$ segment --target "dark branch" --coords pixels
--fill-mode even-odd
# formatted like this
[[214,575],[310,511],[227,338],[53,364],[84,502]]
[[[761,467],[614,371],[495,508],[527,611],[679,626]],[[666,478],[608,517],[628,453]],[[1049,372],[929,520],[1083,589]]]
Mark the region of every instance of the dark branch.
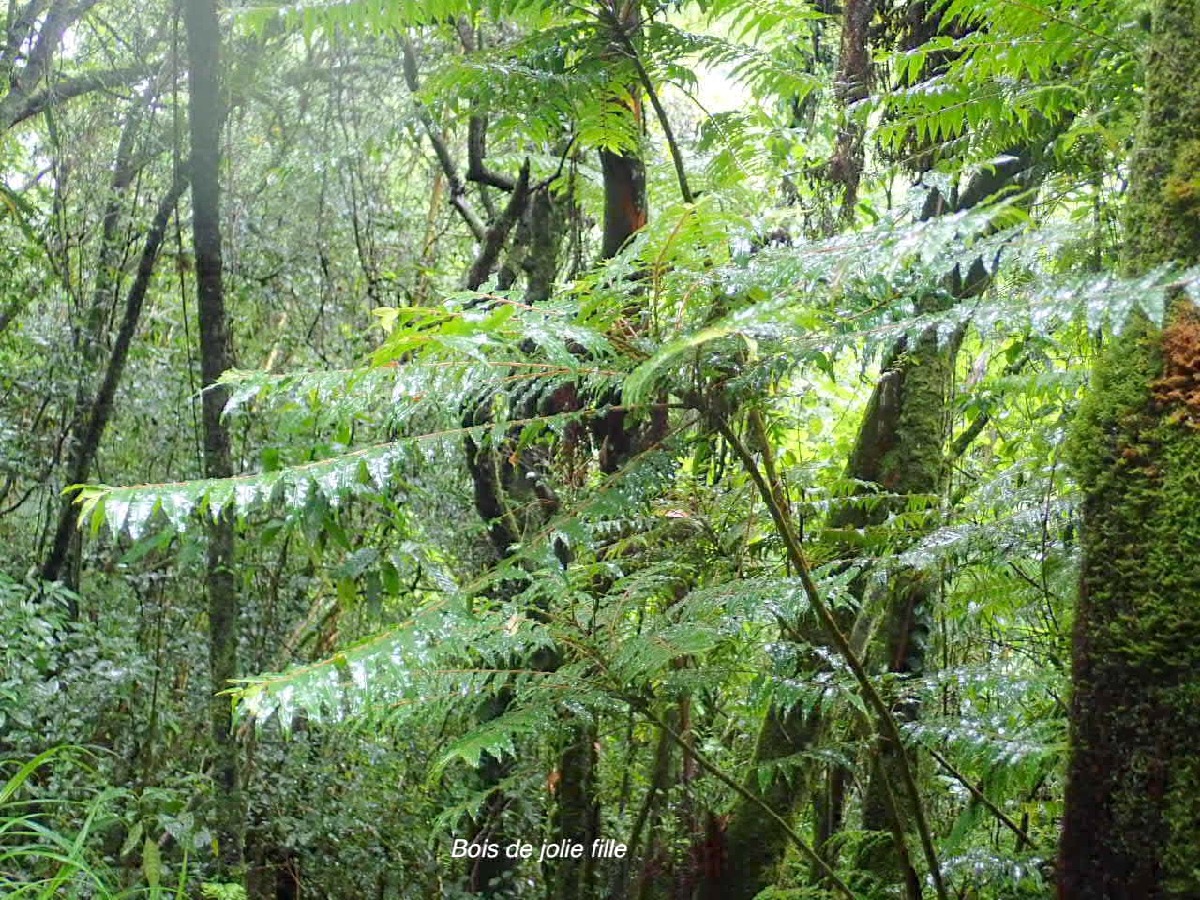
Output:
[[602,18],[607,20],[623,51],[633,64],[662,129],[664,136],[675,170],[682,199],[686,203],[693,203],[694,197],[689,185],[681,152],[666,111],[662,104],[649,73],[644,64],[624,24],[609,10],[602,7]]
[[494,225],[487,230],[486,237],[467,275],[466,286],[468,290],[476,290],[485,282],[495,266],[510,232],[523,213],[528,199],[530,164],[527,159],[522,167],[509,202]]
[[453,159],[431,114],[419,98],[420,83],[415,48],[406,33],[401,39],[402,59],[402,70],[407,87],[413,95],[417,114],[447,180],[452,204],[459,213],[477,241],[484,242],[487,237],[487,230],[466,199],[465,186]]
[[[139,322],[147,293],[172,212],[190,183],[187,168],[181,168],[168,192],[160,201],[144,244],[134,281],[127,294],[123,316],[102,381],[90,406],[83,431],[74,446],[67,476],[68,486],[86,482],[94,463],[104,434],[112,414],[114,401]],[[69,498],[62,505],[52,545],[41,572],[44,581],[56,581],[60,577],[78,521],[79,506]]]
[[515,188],[513,179],[501,173],[495,172],[487,168],[484,162],[486,155],[486,120],[481,114],[475,114],[470,117],[468,131],[468,166],[467,177],[470,181],[510,192]]
[[0,101],[0,127],[8,129],[45,111],[57,103],[96,91],[130,84],[147,74],[141,66],[116,69],[91,72],[63,79],[33,94],[11,93]]

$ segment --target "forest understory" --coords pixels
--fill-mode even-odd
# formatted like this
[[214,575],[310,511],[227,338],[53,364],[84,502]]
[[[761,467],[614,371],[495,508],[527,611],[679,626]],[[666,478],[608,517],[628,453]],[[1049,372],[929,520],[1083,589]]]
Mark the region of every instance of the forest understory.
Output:
[[0,898],[95,900],[826,900],[1199,900],[1200,870],[1200,0],[8,0],[0,34],[0,666]]

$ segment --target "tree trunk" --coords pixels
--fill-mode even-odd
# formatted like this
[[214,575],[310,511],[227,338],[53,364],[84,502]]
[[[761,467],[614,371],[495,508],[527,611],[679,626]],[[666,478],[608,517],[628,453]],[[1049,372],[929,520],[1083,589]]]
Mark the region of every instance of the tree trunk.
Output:
[[[944,449],[948,433],[948,408],[953,371],[959,342],[957,334],[942,342],[933,328],[920,337],[911,351],[903,347],[894,375],[895,411],[883,436],[885,451],[879,460],[881,468],[872,481],[899,495],[931,495],[940,492],[944,473]],[[917,573],[897,573],[889,580],[879,646],[873,654],[888,672],[905,679],[922,675],[931,585]],[[899,784],[901,756],[906,750],[882,739],[875,753],[863,798],[863,829],[903,834],[910,830],[910,814],[900,797],[894,796],[892,786]],[[903,884],[907,898],[921,897],[920,881],[905,852],[903,841],[886,839],[866,845],[858,860],[860,868],[873,873],[884,884]],[[823,844],[840,825],[842,796],[836,785],[842,773],[832,772],[831,795]],[[898,722],[914,721],[918,711],[912,704],[896,698],[892,703],[892,712]],[[886,507],[893,508],[893,504],[881,504],[873,518]]]
[[[202,383],[203,447],[205,477],[226,478],[233,476],[230,438],[221,416],[226,393],[214,387],[219,376],[231,366],[231,352],[223,289],[219,202],[220,133],[223,120],[220,75],[220,31],[215,0],[186,0],[184,5],[189,73],[189,123],[192,163],[193,237],[196,260],[197,300]],[[218,867],[222,878],[240,875],[243,851],[244,815],[240,793],[237,746],[232,730],[232,710],[228,699],[218,695],[238,674],[237,654],[239,605],[234,570],[234,523],[231,511],[223,511],[208,525],[207,584],[211,695],[209,707],[214,756],[212,772],[215,796],[214,824],[218,842]]]
[[[895,409],[883,432],[870,438],[867,453],[877,458],[878,471],[868,479],[899,495],[936,495],[943,489],[953,371],[962,334],[958,332],[939,342],[936,328],[924,332],[912,350],[898,346],[902,363],[896,370]],[[871,652],[875,666],[904,681],[924,675],[924,651],[930,628],[929,604],[938,587],[920,572],[900,571],[890,577],[877,645]],[[908,830],[912,812],[902,797],[892,797],[891,785],[898,784],[903,748],[881,740],[871,766],[862,804],[863,829],[901,835]],[[1011,189],[1014,180],[1030,167],[1031,155],[1019,147],[1006,156],[1005,161],[975,174],[950,207],[936,190],[931,193],[922,212],[922,219],[972,209]],[[885,840],[864,846],[857,865],[887,884],[903,884],[909,898],[921,896],[920,880],[905,856],[901,840]],[[945,277],[946,292],[956,303],[978,295],[991,281],[982,259],[975,259],[964,276],[958,266]],[[818,846],[829,840],[840,825],[845,773],[832,772],[825,821],[818,821]],[[893,701],[892,714],[899,723],[915,721],[920,711],[915,703],[900,696]],[[875,512],[875,522],[886,512],[884,504]],[[857,529],[867,523],[848,523]]]
[[[880,489],[900,494],[934,493],[940,481],[946,422],[946,403],[954,346],[940,346],[934,330],[923,335],[911,351],[902,343],[895,348],[871,397],[846,472],[846,478],[879,485]],[[744,800],[735,807],[726,832],[728,858],[733,862],[723,876],[719,896],[725,900],[749,900],[772,883],[790,842],[778,824],[764,819],[756,805]],[[802,711],[798,708],[785,712],[773,707],[768,713],[755,748],[756,767],[812,749],[823,729],[821,710]],[[891,603],[905,614],[884,626],[892,635],[893,652],[911,662],[909,654],[920,647],[916,639],[920,612],[916,596],[899,590]],[[759,795],[773,809],[790,819],[806,797],[793,780],[777,774]],[[888,504],[877,504],[869,515],[859,503],[831,515],[828,525],[833,529],[860,529],[880,522],[887,514]],[[873,867],[911,883],[910,868],[897,847],[890,843],[882,846],[882,857]],[[873,807],[885,785],[899,782],[882,757],[874,768],[868,793]],[[890,829],[892,817],[887,809],[868,817],[867,828]],[[840,821],[840,801],[826,804],[826,815]],[[818,840],[829,837],[836,828],[827,821],[824,828],[818,827]],[[800,623],[803,630],[819,642],[815,623]],[[751,774],[748,786],[758,793],[758,778]]]
[[[1165,328],[1138,313],[1100,359],[1069,443],[1069,453],[1083,492],[1083,560],[1073,646],[1073,695],[1070,713],[1071,747],[1058,880],[1062,900],[1115,900],[1119,898],[1194,898],[1200,895],[1200,702],[1200,507],[1195,500],[1200,492],[1200,312],[1181,294],[1170,299]],[[1133,160],[1126,218],[1125,265],[1131,275],[1168,261],[1191,265],[1200,260],[1200,51],[1200,0],[1160,0],[1154,8],[1143,117]]]
[[[596,732],[592,721],[567,713],[564,731],[564,748],[559,757],[559,783],[555,814],[556,837],[582,843],[588,848],[599,833],[600,810],[595,794]],[[644,161],[639,154],[604,149],[600,153],[605,198],[601,255],[604,260],[616,255],[648,220]],[[639,450],[636,425],[632,429],[623,411],[610,411],[597,418],[592,428],[598,445],[601,470],[614,473]],[[596,896],[594,863],[589,855],[577,860],[560,860],[555,871],[557,900],[574,900]],[[613,35],[612,47],[623,48],[628,41],[635,40],[640,24],[638,4],[631,2],[619,4],[612,27],[623,29],[623,36]],[[642,128],[641,87],[635,82],[630,82],[625,113],[631,117],[636,130]]]
[[869,97],[872,65],[869,42],[869,27],[876,8],[875,0],[846,0],[843,7],[839,60],[833,91],[838,102],[840,120],[833,154],[829,162],[829,177],[844,188],[840,218],[843,224],[852,224],[865,160],[864,136],[865,130],[860,111],[853,110],[854,105]]
[[[101,359],[104,333],[107,327],[108,310],[114,305],[118,286],[117,269],[121,263],[125,197],[136,173],[132,159],[134,146],[144,118],[141,103],[130,109],[120,134],[102,221],[91,302],[74,334],[75,350],[81,362],[75,409],[70,428],[66,485],[80,484],[86,479],[98,449],[98,442],[92,443],[85,434],[85,423],[92,417],[95,405],[88,400]],[[73,592],[79,588],[79,537],[76,530],[77,508],[73,497],[64,497],[55,532],[40,575],[47,582],[62,580]],[[70,615],[74,618],[79,613],[72,600]]]
[[[90,475],[112,412],[115,398],[138,325],[155,266],[171,215],[188,184],[187,176],[181,172],[160,203],[145,240],[134,281],[127,294],[123,316],[102,380],[78,425],[78,433],[74,435],[66,479],[67,485],[82,484]],[[73,497],[66,497],[61,504],[53,540],[41,573],[45,581],[56,581],[68,565],[72,543],[77,541],[79,508]],[[74,588],[78,577],[68,574],[67,585]]]
[[[527,167],[509,187],[513,194],[510,203],[491,225],[481,228],[481,248],[464,281],[468,288],[478,288],[496,268],[506,244],[510,250],[498,276],[501,289],[511,289],[522,271],[527,279],[526,302],[534,304],[550,298],[562,248],[561,216],[551,192],[544,185],[530,191]],[[551,482],[526,478],[523,471],[540,468],[537,448],[526,449],[519,464],[512,446],[495,447],[488,441],[477,442],[469,433],[463,440],[478,513],[486,523],[497,557],[502,560],[528,534],[539,530],[558,507]],[[556,781],[553,829],[555,837],[581,843],[589,849],[598,832],[599,810],[595,796],[595,729],[589,720],[564,712]],[[638,154],[601,150],[605,202],[601,257],[614,256],[647,221],[644,163]],[[611,473],[638,450],[639,438],[652,434],[655,424],[630,426],[621,410],[597,416],[593,428],[603,470]],[[592,859],[560,859],[545,868],[550,896],[567,900],[594,896],[597,883]],[[469,872],[468,890],[490,896],[512,889],[505,883],[511,860],[478,860]],[[499,789],[491,796],[474,828],[476,839],[502,843],[500,814],[507,805]],[[499,784],[510,772],[510,764],[485,754],[478,773],[483,785]],[[527,416],[578,409],[578,396],[570,389],[556,394],[545,407],[525,410]],[[483,175],[484,126],[481,120],[473,125],[472,172]],[[512,700],[503,692],[481,705],[478,715],[483,722],[504,713]],[[638,28],[637,3],[626,3],[616,19],[629,38]],[[523,664],[550,671],[562,664],[556,653]],[[640,90],[635,83],[630,90],[630,114],[641,126]],[[487,419],[485,403],[466,411],[463,424],[476,424]],[[531,609],[530,615],[545,616],[545,609]],[[587,440],[586,433],[575,433],[573,440]],[[409,85],[417,84],[415,71],[409,74]],[[606,402],[620,403],[616,394]]]

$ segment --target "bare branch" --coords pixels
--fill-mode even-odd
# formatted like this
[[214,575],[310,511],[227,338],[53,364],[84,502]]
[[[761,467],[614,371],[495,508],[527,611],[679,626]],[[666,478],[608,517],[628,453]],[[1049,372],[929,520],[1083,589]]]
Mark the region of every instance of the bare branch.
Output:
[[466,287],[471,290],[477,290],[487,279],[495,265],[511,230],[523,213],[529,196],[529,184],[530,164],[527,158],[522,168],[509,202],[493,226],[488,229],[485,239],[467,275]]
[[961,785],[967,789],[974,799],[986,808],[992,815],[1015,835],[1026,845],[1036,849],[1037,844],[1024,829],[1019,826],[962,773],[952,765],[946,757],[934,748],[926,745],[921,745],[950,776]]
[[512,178],[488,169],[484,162],[486,155],[486,138],[487,120],[482,114],[474,114],[469,118],[468,135],[468,164],[467,179],[473,182],[494,187],[509,192],[513,191],[515,183]]
[[465,186],[453,159],[437,126],[427,108],[418,97],[420,86],[415,48],[409,36],[405,33],[401,38],[403,73],[407,87],[413,95],[417,114],[447,180],[452,204],[459,213],[478,242],[484,242],[487,237],[487,230],[467,200]]
[[87,93],[130,84],[147,74],[141,66],[124,68],[91,72],[63,79],[33,94],[11,93],[0,101],[0,129],[6,130],[47,110],[55,104]]
[[0,61],[9,75],[12,71],[18,52],[23,45],[32,38],[37,19],[45,10],[48,0],[30,0],[23,9],[13,15],[8,24],[4,49],[0,54]]

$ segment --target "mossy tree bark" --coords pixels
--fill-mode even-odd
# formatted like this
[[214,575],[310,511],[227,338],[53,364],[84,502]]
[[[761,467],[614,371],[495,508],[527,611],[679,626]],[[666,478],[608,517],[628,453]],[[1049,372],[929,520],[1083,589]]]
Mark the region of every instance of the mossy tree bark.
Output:
[[[922,334],[910,351],[904,344],[900,361],[889,374],[899,382],[889,390],[897,396],[889,402],[885,376],[871,401],[896,406],[894,411],[860,434],[850,468],[873,473],[867,480],[881,485],[900,498],[925,495],[932,498],[942,492],[946,473],[946,446],[950,431],[950,403],[961,332],[940,340],[935,328]],[[871,663],[902,681],[922,677],[930,622],[930,607],[938,586],[927,574],[909,570],[893,573],[887,586],[876,647],[871,648]],[[911,811],[901,797],[892,797],[891,785],[898,784],[902,748],[882,740],[874,756],[862,801],[863,830],[904,834],[910,829]],[[1027,149],[1016,148],[1001,162],[974,175],[951,205],[935,190],[928,197],[921,218],[974,209],[1011,191],[1020,177],[1027,175],[1033,161]],[[908,897],[921,896],[920,878],[904,855],[904,841],[885,839],[863,845],[857,865],[887,884],[902,884]],[[822,848],[841,826],[846,772],[832,771],[827,792],[818,804],[817,843]],[[992,280],[981,259],[976,259],[964,274],[957,266],[943,279],[944,302],[959,303],[982,292]],[[897,722],[914,722],[921,711],[913,700],[898,695],[891,708]],[[870,521],[860,512],[842,524],[858,529],[879,522],[897,506],[882,504]],[[925,302],[932,312],[940,301],[933,299]]]
[[[1074,635],[1070,757],[1058,877],[1059,896],[1065,900],[1112,900],[1119,898],[1193,898],[1200,895],[1200,677],[1200,367],[1200,312],[1182,295],[1170,299],[1165,328],[1138,313],[1100,359],[1070,440],[1069,453],[1083,492],[1083,561]],[[1126,224],[1125,265],[1131,275],[1165,262],[1195,264],[1200,256],[1200,0],[1159,0],[1154,9],[1143,118],[1132,162]]]
[[[204,473],[207,478],[228,478],[234,474],[230,438],[222,418],[225,392],[215,387],[218,377],[231,366],[231,344],[224,298],[220,225],[220,136],[223,119],[220,68],[220,33],[216,0],[186,0],[184,11],[188,59],[189,109],[193,207],[192,226],[195,251],[201,372],[204,389],[202,401]],[[237,744],[232,729],[232,708],[227,698],[219,695],[238,675],[238,633],[239,601],[234,570],[234,522],[231,514],[225,511],[208,526],[207,585],[211,696],[209,705],[211,736],[214,745],[213,778],[219,874],[225,879],[240,874],[243,856],[244,808],[241,799]]]
[[[949,404],[954,366],[960,341],[957,334],[941,341],[933,328],[922,335],[910,350],[904,346],[902,355],[888,374],[897,383],[883,394],[894,394],[894,412],[883,421],[881,434],[859,436],[877,441],[865,451],[879,460],[871,480],[899,497],[939,494],[943,483],[945,446],[949,433]],[[935,587],[928,578],[913,572],[894,573],[887,586],[878,644],[871,652],[875,665],[904,680],[921,676],[924,670],[924,651],[928,632],[929,606]],[[882,740],[873,756],[862,805],[863,829],[904,834],[910,830],[910,813],[891,787],[900,784],[898,767],[905,749]],[[886,838],[865,845],[857,863],[884,883],[904,885],[905,897],[921,897],[920,879],[910,860],[905,857],[905,842]],[[845,775],[836,769],[832,771],[822,819],[817,820],[821,847],[840,829]],[[913,721],[919,713],[915,703],[895,697],[891,710],[898,722]],[[895,511],[895,502],[878,506],[871,518],[877,520],[884,510]]]

